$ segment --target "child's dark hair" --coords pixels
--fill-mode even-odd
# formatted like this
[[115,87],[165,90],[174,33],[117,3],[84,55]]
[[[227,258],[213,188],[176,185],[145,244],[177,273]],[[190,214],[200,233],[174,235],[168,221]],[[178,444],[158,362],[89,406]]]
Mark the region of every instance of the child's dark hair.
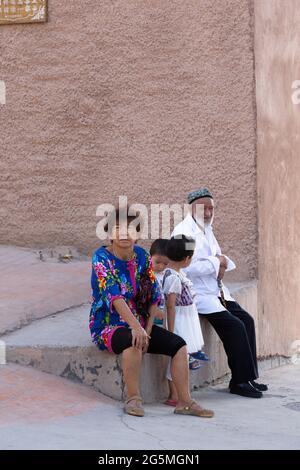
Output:
[[193,238],[187,237],[184,235],[176,235],[169,240],[166,247],[166,255],[170,260],[175,261],[183,261],[187,257],[193,256],[195,247],[195,241]]
[[155,255],[159,255],[166,256],[166,247],[169,240],[165,239],[156,239],[152,244],[150,250],[150,254],[151,256]]

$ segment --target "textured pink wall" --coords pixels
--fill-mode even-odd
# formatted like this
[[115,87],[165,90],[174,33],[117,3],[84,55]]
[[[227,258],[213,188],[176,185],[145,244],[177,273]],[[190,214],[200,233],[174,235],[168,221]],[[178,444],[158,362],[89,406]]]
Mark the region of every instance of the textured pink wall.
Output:
[[49,0],[49,23],[39,25],[0,26],[1,67],[0,79],[6,81],[8,103],[0,108],[1,172],[0,242],[31,246],[53,246],[59,244],[72,244],[87,252],[95,248],[99,242],[95,234],[97,204],[113,200],[120,194],[127,194],[131,201],[147,203],[162,202],[184,202],[187,191],[204,184],[210,187],[217,199],[216,230],[224,250],[237,261],[241,278],[253,277],[256,273],[257,223],[256,217],[255,118],[253,50],[253,17],[250,0],[171,0],[133,0],[75,1]]
[[258,154],[257,159],[258,175],[259,217],[259,310],[260,355],[279,354],[291,355],[294,351],[291,347],[294,341],[298,341],[300,347],[300,317],[299,313],[300,297],[300,175],[299,141],[300,104],[292,104],[292,83],[296,80],[300,80],[300,59],[299,55],[300,33],[300,4],[298,0],[274,0],[266,2],[255,0],[255,22],[256,36],[255,43],[258,129]]

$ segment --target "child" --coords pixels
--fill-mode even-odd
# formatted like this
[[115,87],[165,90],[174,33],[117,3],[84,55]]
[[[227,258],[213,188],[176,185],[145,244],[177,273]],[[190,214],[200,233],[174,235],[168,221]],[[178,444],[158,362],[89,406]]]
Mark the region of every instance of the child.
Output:
[[162,283],[164,272],[167,266],[169,261],[166,255],[166,246],[169,240],[165,239],[156,239],[152,244],[150,249],[150,253],[152,260],[152,264],[155,276],[158,282],[161,292],[161,300],[158,306],[161,311],[161,318],[157,315],[154,320],[154,324],[161,326],[163,326],[164,321],[163,320],[165,316],[165,305],[163,292],[162,287]]
[[[190,369],[194,370],[201,367],[201,358],[194,358],[191,354],[198,354],[203,355],[202,361],[206,356],[201,350],[204,343],[198,314],[196,306],[193,301],[192,284],[185,274],[182,269],[188,267],[191,261],[194,251],[195,241],[182,235],[178,235],[169,240],[166,246],[166,254],[169,259],[169,264],[165,271],[163,279],[163,290],[165,298],[167,313],[167,326],[169,330],[182,337],[186,342],[189,355]],[[164,403],[175,407],[177,403],[177,392],[172,382],[169,366],[167,376],[169,382],[170,394],[168,400]]]

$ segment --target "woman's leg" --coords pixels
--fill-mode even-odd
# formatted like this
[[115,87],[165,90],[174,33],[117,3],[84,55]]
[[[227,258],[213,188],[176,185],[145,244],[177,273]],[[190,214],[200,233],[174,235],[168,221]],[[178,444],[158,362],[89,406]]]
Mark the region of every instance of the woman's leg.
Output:
[[132,347],[131,347],[124,350],[122,354],[122,365],[124,381],[127,388],[127,395],[129,398],[133,396],[140,396],[139,383],[140,373],[142,358],[142,351]]
[[178,397],[178,402],[176,406],[175,412],[181,414],[190,414],[198,416],[207,417],[213,417],[214,413],[210,410],[205,409],[192,399],[191,395],[190,395],[189,378],[188,355],[186,346],[180,348],[172,360],[171,366],[171,370],[173,381],[177,391]]
[[117,329],[112,335],[111,342],[111,351],[117,354],[122,354],[122,364],[123,376],[127,392],[127,399],[125,403],[125,412],[134,416],[144,416],[144,410],[142,406],[142,401],[140,396],[139,383],[140,373],[142,358],[142,351],[132,347],[132,336],[131,332],[128,328],[122,327]]
[[124,381],[127,389],[127,393],[128,397],[135,396],[139,396],[139,383],[140,371],[142,359],[142,351],[132,347],[132,335],[130,329],[125,327],[119,327],[113,332],[111,340],[111,350],[116,354],[122,354],[122,365]]
[[178,403],[175,412],[176,412],[185,407],[191,409],[181,414],[190,414],[198,412],[198,416],[205,416],[210,417],[214,414],[209,410],[205,410],[193,400],[190,394],[188,356],[187,349],[185,341],[177,335],[154,325],[152,329],[148,352],[156,354],[163,354],[171,357],[171,371],[172,379],[178,395]]

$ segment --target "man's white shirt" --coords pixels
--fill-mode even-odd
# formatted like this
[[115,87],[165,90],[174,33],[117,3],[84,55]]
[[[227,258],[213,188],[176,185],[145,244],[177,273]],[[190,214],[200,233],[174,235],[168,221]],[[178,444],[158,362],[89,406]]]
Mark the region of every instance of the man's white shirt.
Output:
[[[171,236],[182,234],[188,237],[194,238],[196,242],[194,254],[190,266],[184,269],[186,274],[193,284],[195,296],[194,299],[199,313],[204,314],[208,314],[216,312],[224,311],[224,307],[219,300],[220,292],[217,279],[220,266],[220,262],[216,255],[221,255],[221,249],[214,235],[211,225],[205,226],[204,233],[189,213],[183,221],[176,226]],[[223,289],[225,300],[230,301],[234,301],[227,287],[223,284]],[[228,263],[226,271],[230,271],[236,268],[235,264],[231,259],[226,256]]]

